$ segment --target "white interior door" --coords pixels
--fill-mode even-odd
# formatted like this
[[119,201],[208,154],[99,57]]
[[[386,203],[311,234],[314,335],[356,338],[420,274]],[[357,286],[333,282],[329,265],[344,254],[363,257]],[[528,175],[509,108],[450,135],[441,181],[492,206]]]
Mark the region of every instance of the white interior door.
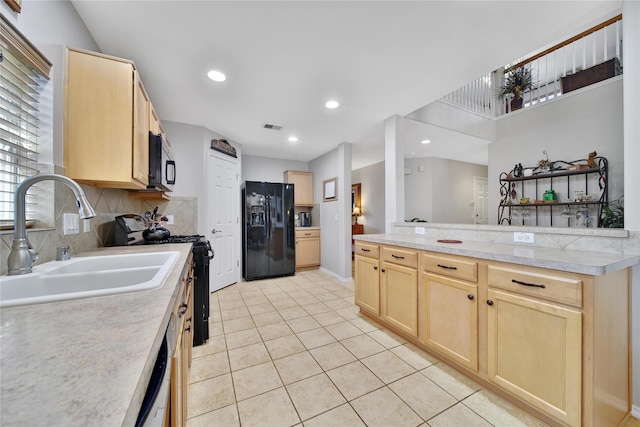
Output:
[[474,224],[488,224],[488,182],[487,178],[481,177],[474,177]]
[[210,266],[210,291],[213,292],[238,281],[240,276],[240,266],[239,251],[240,237],[239,200],[240,196],[238,164],[236,160],[228,160],[210,154],[208,162],[209,190],[208,204],[209,224],[209,239],[215,254]]

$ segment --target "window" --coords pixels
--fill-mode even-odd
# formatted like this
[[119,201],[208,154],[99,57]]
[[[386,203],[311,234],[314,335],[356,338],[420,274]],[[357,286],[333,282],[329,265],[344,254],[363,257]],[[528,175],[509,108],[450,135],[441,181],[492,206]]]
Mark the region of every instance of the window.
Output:
[[[21,181],[38,172],[38,119],[39,95],[45,80],[48,76],[51,65],[3,16],[0,27],[0,222],[13,221],[14,192]],[[33,219],[34,194],[29,193],[27,200],[27,219]]]

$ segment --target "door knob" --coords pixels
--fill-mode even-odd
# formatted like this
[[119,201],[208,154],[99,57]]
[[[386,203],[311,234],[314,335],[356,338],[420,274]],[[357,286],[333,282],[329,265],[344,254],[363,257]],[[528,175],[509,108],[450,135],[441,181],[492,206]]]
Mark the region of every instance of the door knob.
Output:
[[221,230],[219,230],[214,229],[210,232],[213,234],[220,233],[223,231]]

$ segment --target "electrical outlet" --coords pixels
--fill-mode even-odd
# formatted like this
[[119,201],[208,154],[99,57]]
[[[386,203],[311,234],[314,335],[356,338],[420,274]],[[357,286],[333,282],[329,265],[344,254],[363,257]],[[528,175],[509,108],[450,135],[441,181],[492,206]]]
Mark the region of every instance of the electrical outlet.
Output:
[[79,234],[79,214],[69,213],[64,213],[63,218],[63,235]]
[[90,231],[90,227],[91,221],[90,219],[83,219],[83,232],[85,233]]
[[166,215],[167,221],[167,225],[174,225],[174,215]]
[[425,227],[415,227],[415,234],[425,235]]
[[514,242],[521,243],[526,243],[533,244],[534,242],[534,233],[514,232]]

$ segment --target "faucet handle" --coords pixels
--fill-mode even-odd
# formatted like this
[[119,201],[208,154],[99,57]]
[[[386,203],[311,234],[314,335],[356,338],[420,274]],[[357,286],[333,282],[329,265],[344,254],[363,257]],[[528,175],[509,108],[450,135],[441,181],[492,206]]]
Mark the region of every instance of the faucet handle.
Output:
[[68,260],[71,258],[70,253],[70,248],[69,246],[66,246],[62,247],[58,247],[57,249],[57,253],[56,260],[59,261],[63,261]]

